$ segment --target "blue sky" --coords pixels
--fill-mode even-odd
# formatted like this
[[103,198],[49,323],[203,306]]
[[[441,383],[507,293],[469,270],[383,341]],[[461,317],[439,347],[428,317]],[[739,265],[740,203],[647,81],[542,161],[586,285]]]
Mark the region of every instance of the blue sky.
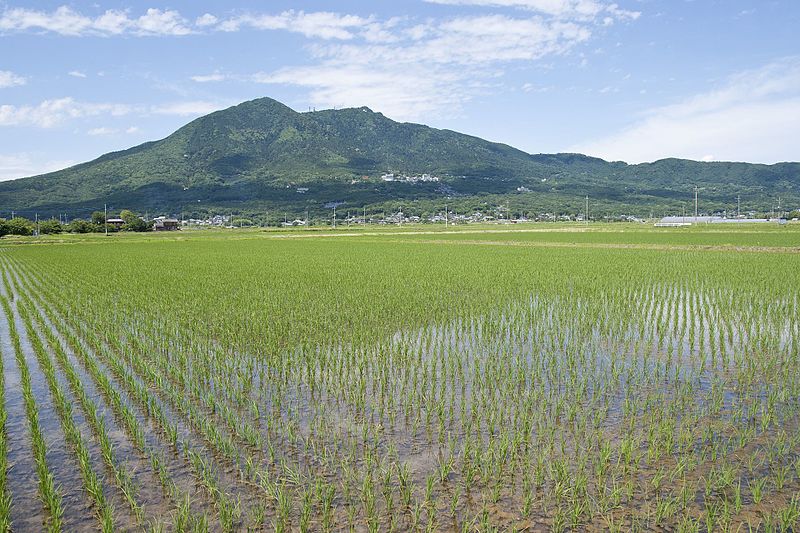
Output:
[[765,162],[800,160],[800,2],[715,0],[434,0],[307,2],[101,2],[0,2],[0,179],[10,179],[57,169],[167,135],[193,118],[252,98],[270,96],[296,109],[367,106],[399,121],[419,122],[503,142],[532,153],[576,151],[609,159],[642,162],[673,156],[696,159]]

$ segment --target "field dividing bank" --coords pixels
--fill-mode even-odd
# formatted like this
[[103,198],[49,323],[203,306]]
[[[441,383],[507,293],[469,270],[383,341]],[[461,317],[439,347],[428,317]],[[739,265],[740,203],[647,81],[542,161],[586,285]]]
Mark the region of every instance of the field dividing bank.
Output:
[[[84,481],[96,472],[111,498],[128,484],[134,505],[122,497],[113,509],[118,528],[231,531],[433,530],[730,531],[797,529],[800,504],[800,255],[791,253],[793,234],[768,230],[775,240],[765,245],[760,232],[702,238],[701,243],[653,242],[634,234],[610,240],[597,233],[586,243],[523,232],[487,233],[319,234],[298,239],[294,233],[226,239],[216,234],[142,240],[111,239],[99,244],[12,246],[0,249],[6,314],[24,333],[31,364],[35,404],[74,402],[73,417],[90,452]],[[101,523],[100,504],[80,484],[59,487],[63,494],[87,502],[83,508],[64,508],[64,521]],[[102,425],[134,456],[132,463],[102,449]],[[26,413],[10,400],[6,386],[8,428]],[[80,464],[79,440],[62,449]],[[54,380],[45,380],[47,361],[52,360]],[[2,343],[4,371],[11,361]]]
[[772,226],[747,225],[723,230],[703,227],[672,229],[658,228],[640,225],[621,225],[607,224],[580,226],[576,225],[548,228],[546,224],[523,224],[511,226],[475,227],[468,226],[428,229],[423,226],[402,230],[385,228],[380,231],[372,231],[367,228],[360,228],[355,231],[345,228],[336,232],[316,232],[297,230],[290,232],[264,234],[270,238],[330,238],[334,237],[395,238],[405,241],[416,236],[416,240],[478,242],[487,241],[495,243],[510,242],[546,246],[558,246],[583,245],[601,247],[638,247],[650,249],[735,248],[745,250],[760,251],[772,248],[800,249],[800,225]]
[[190,227],[178,232],[140,233],[123,232],[113,233],[107,237],[101,234],[76,235],[72,234],[47,235],[40,237],[5,237],[4,244],[107,244],[120,242],[133,243],[176,241],[180,242],[221,240],[226,241],[260,239],[299,239],[369,237],[398,237],[417,236],[421,239],[455,239],[580,244],[621,244],[742,247],[756,249],[776,247],[800,248],[800,223],[778,224],[709,224],[678,228],[656,228],[649,224],[633,223],[528,223],[514,224],[466,224],[445,226],[440,224],[376,225],[340,225],[336,230],[323,226],[287,228],[199,229]]
[[504,246],[537,248],[576,248],[617,249],[648,250],[672,252],[689,251],[716,251],[758,253],[800,253],[800,246],[760,246],[697,244],[691,245],[669,244],[633,243],[575,242],[546,242],[531,240],[518,240],[510,238],[506,240],[467,239],[460,235],[453,238],[442,238],[414,239],[413,236],[401,238],[393,238],[386,236],[379,239],[364,239],[375,243],[386,242],[391,242],[399,244],[430,244],[496,246]]

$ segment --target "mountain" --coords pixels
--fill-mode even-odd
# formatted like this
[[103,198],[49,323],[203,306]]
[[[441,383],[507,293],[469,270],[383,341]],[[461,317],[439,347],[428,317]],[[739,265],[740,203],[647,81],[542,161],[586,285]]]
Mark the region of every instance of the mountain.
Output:
[[[325,210],[325,204],[340,203],[353,207],[387,208],[398,201],[418,210],[432,208],[446,198],[466,210],[512,201],[521,209],[571,209],[581,205],[585,194],[609,212],[677,209],[691,199],[693,186],[703,187],[703,197],[709,207],[729,206],[739,194],[748,208],[765,210],[778,194],[790,203],[799,200],[800,163],[761,165],[742,163],[709,163],[672,159],[637,165],[606,161],[577,154],[529,154],[511,147],[456,132],[394,121],[365,107],[299,113],[272,99],[261,98],[198,118],[166,138],[104,155],[93,161],[48,174],[0,183],[0,210],[49,214],[68,212],[80,217],[107,204],[115,209],[129,208],[142,211],[192,214],[235,210],[242,212]],[[413,183],[385,182],[379,177],[385,172],[408,175],[429,174],[441,178],[438,182]]]

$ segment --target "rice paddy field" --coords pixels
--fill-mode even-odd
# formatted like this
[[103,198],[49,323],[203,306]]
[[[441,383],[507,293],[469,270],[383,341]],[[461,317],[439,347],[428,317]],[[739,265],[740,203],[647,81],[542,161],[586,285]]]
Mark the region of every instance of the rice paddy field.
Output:
[[797,531],[800,517],[800,225],[670,229],[617,225],[565,226],[536,224],[523,227],[411,228],[279,232],[243,231],[0,240],[0,531]]

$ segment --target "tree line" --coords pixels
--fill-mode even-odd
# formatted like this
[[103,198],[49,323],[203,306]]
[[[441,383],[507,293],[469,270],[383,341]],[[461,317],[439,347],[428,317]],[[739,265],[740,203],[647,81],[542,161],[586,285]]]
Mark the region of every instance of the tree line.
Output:
[[122,225],[108,225],[105,212],[99,211],[93,212],[89,219],[76,218],[66,223],[54,218],[35,221],[21,216],[16,216],[10,219],[0,218],[0,236],[9,235],[16,235],[29,236],[37,234],[80,233],[95,233],[123,231],[145,232],[152,230],[152,224],[146,221],[140,216],[130,210],[122,210],[117,217],[109,214],[108,219],[117,218],[124,220]]

